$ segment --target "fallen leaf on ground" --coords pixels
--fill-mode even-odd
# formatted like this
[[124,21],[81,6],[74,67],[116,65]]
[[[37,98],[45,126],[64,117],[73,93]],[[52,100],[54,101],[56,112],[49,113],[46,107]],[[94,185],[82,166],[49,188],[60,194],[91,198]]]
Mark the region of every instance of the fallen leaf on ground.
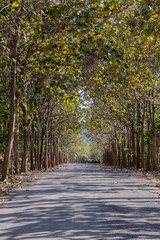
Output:
[[78,220],[74,219],[72,221],[76,222]]

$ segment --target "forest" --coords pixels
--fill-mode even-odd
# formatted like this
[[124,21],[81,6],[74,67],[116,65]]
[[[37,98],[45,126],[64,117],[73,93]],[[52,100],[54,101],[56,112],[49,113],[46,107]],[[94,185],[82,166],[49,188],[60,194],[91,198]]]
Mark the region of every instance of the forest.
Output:
[[0,5],[0,166],[0,179],[4,181],[11,172],[18,173],[33,170],[46,170],[63,163],[85,160],[98,160],[108,165],[140,169],[159,170],[160,164],[160,54],[160,7],[159,0],[85,0],[1,0]]

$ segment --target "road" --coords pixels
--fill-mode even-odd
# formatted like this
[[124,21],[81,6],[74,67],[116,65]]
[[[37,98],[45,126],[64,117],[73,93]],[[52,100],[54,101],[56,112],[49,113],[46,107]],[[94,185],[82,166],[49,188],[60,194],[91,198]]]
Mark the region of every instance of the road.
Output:
[[33,182],[16,193],[11,194],[10,200],[0,207],[0,240],[12,240],[16,239],[27,240],[38,239],[43,240],[47,239],[62,240],[98,240],[113,239],[118,240],[141,239],[145,240],[150,239],[160,239],[160,200],[156,194],[154,188],[147,186],[148,182],[142,177],[131,176],[132,174],[105,169],[89,164],[69,164],[64,169],[46,173],[40,180]]

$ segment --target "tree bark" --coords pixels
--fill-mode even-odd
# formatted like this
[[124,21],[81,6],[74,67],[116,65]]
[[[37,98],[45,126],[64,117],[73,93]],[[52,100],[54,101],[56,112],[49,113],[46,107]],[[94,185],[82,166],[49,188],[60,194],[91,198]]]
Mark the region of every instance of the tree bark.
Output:
[[34,124],[32,122],[32,129],[30,139],[30,168],[31,170],[35,170],[34,159],[35,161],[34,156],[34,136],[35,132],[34,128]]
[[131,132],[129,128],[128,129],[128,167],[131,167]]
[[141,168],[145,168],[145,149],[144,134],[144,127],[145,113],[145,102],[144,105],[142,118],[141,125]]
[[44,165],[46,171],[48,168],[48,134],[46,134],[45,137],[45,158]]
[[40,159],[40,127],[39,118],[38,117],[36,123],[37,121],[37,126],[36,139],[36,149],[37,151],[36,150],[37,156],[36,157],[38,170],[42,169],[41,168]]
[[43,158],[44,148],[44,129],[42,129],[41,136],[41,140],[40,153],[40,170],[42,167]]
[[158,165],[159,167],[160,161],[160,132],[158,135],[157,145],[158,147],[157,151]]
[[118,147],[118,166],[121,166],[121,147],[119,142]]
[[112,166],[116,166],[116,144],[114,140],[113,139],[112,146]]
[[53,136],[53,167],[56,166],[56,152],[55,139],[54,134]]
[[153,170],[157,170],[158,166],[157,161],[156,146],[156,130],[155,115],[155,106],[153,102],[152,107],[152,168]]
[[137,145],[137,168],[140,168],[140,124],[141,126],[140,120],[140,116],[141,118],[140,113],[140,100],[138,100],[137,103],[137,133],[136,137]]
[[14,134],[14,140],[13,144],[14,154],[14,160],[15,172],[18,173],[19,171],[19,125],[17,117],[17,113],[16,113],[15,128],[16,128]]
[[132,122],[131,133],[131,147],[132,151],[131,149],[132,154],[131,159],[131,165],[132,167],[136,167],[136,152],[135,137],[135,130],[134,121]]
[[24,118],[23,120],[24,124],[24,150],[22,160],[21,168],[21,172],[26,172],[27,170],[28,157],[29,153],[29,131],[28,127],[29,129],[29,124],[27,118],[26,108],[24,106],[23,110],[23,114],[24,114],[23,118]]
[[122,167],[126,167],[126,154],[124,148],[125,150],[126,145],[125,136],[123,136],[122,143]]
[[56,145],[56,164],[58,167],[59,163],[59,142],[57,138]]
[[151,134],[150,129],[151,115],[151,105],[149,101],[149,104],[147,112],[147,126],[148,136],[147,143],[148,147],[147,152],[147,165],[148,169],[151,169]]
[[8,167],[11,155],[11,151],[13,146],[14,136],[15,128],[16,110],[16,90],[17,72],[17,55],[18,37],[18,29],[17,32],[13,37],[12,41],[13,45],[13,51],[12,58],[13,58],[11,70],[10,90],[10,115],[9,126],[7,143],[5,152],[3,164],[2,169],[2,178],[3,180],[7,177]]

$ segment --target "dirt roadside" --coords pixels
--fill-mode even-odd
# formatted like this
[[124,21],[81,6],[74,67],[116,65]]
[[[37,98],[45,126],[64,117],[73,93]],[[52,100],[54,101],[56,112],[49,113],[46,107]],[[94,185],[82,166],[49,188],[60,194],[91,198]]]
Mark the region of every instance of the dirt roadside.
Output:
[[0,206],[4,205],[3,204],[7,199],[7,197],[11,192],[16,191],[22,189],[24,185],[30,182],[31,182],[35,181],[39,179],[45,174],[48,172],[56,171],[57,170],[62,169],[66,166],[64,165],[60,165],[46,171],[45,170],[41,171],[29,171],[25,173],[22,173],[7,177],[9,178],[4,180],[5,181],[0,181]]
[[104,164],[98,165],[97,163],[97,166],[99,166],[104,169],[109,169],[115,171],[123,172],[128,173],[128,176],[136,176],[145,179],[146,183],[146,186],[156,188],[156,194],[158,194],[159,199],[160,197],[160,170],[156,171],[148,171],[143,169],[127,168],[122,168],[115,166],[109,166]]

